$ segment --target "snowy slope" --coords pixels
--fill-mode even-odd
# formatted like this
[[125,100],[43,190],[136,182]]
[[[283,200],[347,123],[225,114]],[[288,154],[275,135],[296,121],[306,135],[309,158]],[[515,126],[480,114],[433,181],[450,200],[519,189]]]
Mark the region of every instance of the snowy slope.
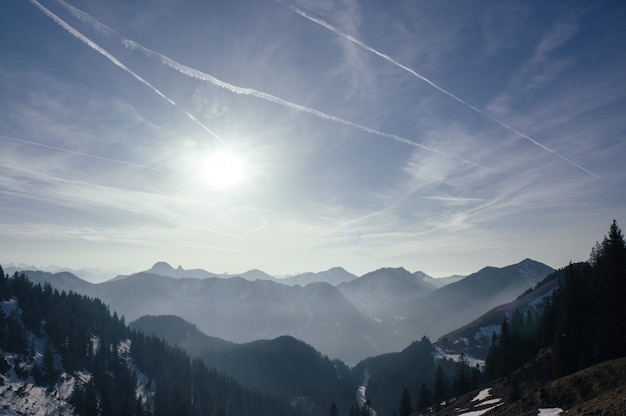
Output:
[[[56,384],[50,387],[37,385],[31,374],[35,366],[42,367],[45,348],[48,340],[44,330],[44,335],[37,337],[32,332],[27,334],[30,344],[33,348],[33,355],[0,350],[0,358],[6,363],[8,370],[0,374],[0,414],[5,415],[52,416],[67,416],[75,414],[74,408],[70,403],[70,399],[76,389],[83,389],[92,377],[88,371],[82,371],[71,373],[65,371],[61,357],[56,353],[54,358],[55,366],[60,375]],[[137,391],[144,401],[154,393],[145,387],[148,385],[148,377],[136,368],[130,358],[130,340],[119,343],[118,350],[137,379]],[[0,310],[7,316],[14,314],[21,317],[21,311],[14,300],[0,301]],[[97,349],[99,344],[97,337],[92,337],[93,348]]]

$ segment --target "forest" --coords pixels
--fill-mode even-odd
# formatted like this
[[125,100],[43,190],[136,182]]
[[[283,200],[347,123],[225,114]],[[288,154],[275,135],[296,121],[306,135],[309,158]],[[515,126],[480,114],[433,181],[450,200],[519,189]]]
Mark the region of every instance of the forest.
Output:
[[[5,276],[0,268],[0,301],[7,302],[17,301],[17,306],[7,317],[0,308],[0,349],[4,353],[0,365],[0,373],[6,373],[11,369],[5,357],[14,352],[18,357],[12,369],[23,379],[32,378],[36,384],[52,388],[64,374],[80,372],[89,374],[88,381],[75,389],[70,400],[77,415],[153,416],[190,415],[280,415],[289,416],[297,414],[294,408],[286,402],[242,388],[238,383],[206,367],[200,359],[193,360],[179,348],[173,347],[156,337],[129,330],[123,319],[98,300],[71,293],[59,292],[46,285],[34,285],[23,275]],[[45,350],[41,357],[36,352],[35,342],[45,342]],[[138,377],[145,378],[142,392],[138,393]]]

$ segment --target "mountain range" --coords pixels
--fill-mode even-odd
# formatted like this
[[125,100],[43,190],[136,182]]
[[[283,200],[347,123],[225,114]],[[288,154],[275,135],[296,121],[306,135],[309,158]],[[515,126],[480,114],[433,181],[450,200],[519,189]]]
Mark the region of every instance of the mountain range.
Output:
[[[399,268],[382,269],[334,286],[326,282],[290,286],[269,280],[248,281],[241,277],[175,278],[149,273],[139,273],[98,284],[89,283],[68,272],[54,273],[34,271],[12,277],[0,275],[0,407],[13,414],[182,414],[257,414],[322,416],[329,414],[354,414],[354,391],[366,373],[373,375],[366,394],[380,414],[438,414],[443,415],[496,414],[561,414],[565,409],[568,414],[621,414],[624,407],[626,367],[623,300],[626,293],[626,243],[614,220],[608,236],[592,250],[589,262],[573,264],[557,271],[530,259],[504,268],[487,267],[463,279],[437,289],[426,276]],[[242,326],[247,313],[256,310],[255,323],[268,316],[262,305],[301,318],[297,310],[331,299],[330,305],[351,305],[349,311],[371,326],[350,332],[363,335],[371,345],[378,340],[372,328],[383,328],[391,343],[398,341],[398,331],[414,338],[407,347],[359,360],[353,348],[348,357],[358,360],[351,367],[318,351],[314,346],[287,334],[239,343],[204,334],[197,325],[172,314],[143,315],[127,326],[118,312],[128,307],[134,313],[148,309],[151,299],[158,309],[181,309],[186,300],[194,300],[191,309],[220,296],[244,310],[251,299],[252,308],[230,322]],[[427,311],[437,315],[437,331],[466,315],[462,325],[444,333],[435,343],[410,333],[420,318],[429,326]],[[348,317],[340,316],[345,310],[308,309],[317,325]],[[471,356],[484,358],[479,368]],[[503,299],[509,300],[489,309],[490,304]],[[297,307],[284,304],[289,295]],[[113,306],[105,298],[122,299]],[[136,310],[131,309],[131,299],[137,300]]]
[[[411,273],[401,268],[384,268],[334,286],[326,282],[309,283],[305,286],[284,284],[272,278],[251,281],[241,277],[216,277],[205,271],[174,269],[165,263],[158,263],[150,270],[96,284],[85,281],[68,272],[54,274],[38,271],[26,271],[27,276],[36,283],[47,283],[59,290],[71,291],[100,299],[129,322],[145,315],[176,315],[196,325],[204,333],[233,342],[242,343],[288,335],[304,341],[330,357],[339,358],[349,364],[354,364],[367,357],[401,350],[424,335],[435,338],[460,326],[470,317],[477,317],[505,301],[510,301],[554,270],[541,263],[527,259],[520,263],[502,268],[487,267],[454,283],[438,288],[433,279],[421,272]],[[155,273],[178,273],[178,278]],[[334,274],[347,276],[338,269],[332,269]]]

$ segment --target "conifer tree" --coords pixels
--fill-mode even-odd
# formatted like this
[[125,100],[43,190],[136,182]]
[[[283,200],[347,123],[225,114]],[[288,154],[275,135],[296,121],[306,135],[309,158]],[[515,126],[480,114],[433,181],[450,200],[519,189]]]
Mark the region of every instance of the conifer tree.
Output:
[[399,409],[399,416],[410,416],[413,411],[412,407],[412,403],[410,395],[408,388],[405,387],[402,392],[400,400]]
[[455,366],[454,392],[457,397],[469,391],[470,387],[470,382],[469,365],[464,353],[462,352],[459,359]]
[[434,395],[435,406],[438,407],[443,401],[447,401],[448,397],[448,381],[445,375],[441,364],[438,364],[435,375],[434,388],[433,397]]
[[598,340],[598,356],[600,360],[606,360],[623,356],[626,352],[626,303],[623,299],[626,299],[626,244],[620,228],[614,220],[610,227],[609,234],[605,238],[595,253],[592,252],[595,278],[599,292],[599,296],[602,300],[599,305],[598,324],[599,329]]
[[499,374],[499,370],[498,366],[499,364],[498,349],[498,338],[494,330],[492,334],[488,355],[486,359],[485,366],[485,371],[487,378],[491,380],[497,378]]
[[333,401],[329,410],[329,416],[338,416],[338,410],[336,405]]
[[433,405],[433,394],[429,386],[424,382],[423,382],[420,389],[420,393],[418,401],[417,406],[416,405],[418,411],[424,410]]

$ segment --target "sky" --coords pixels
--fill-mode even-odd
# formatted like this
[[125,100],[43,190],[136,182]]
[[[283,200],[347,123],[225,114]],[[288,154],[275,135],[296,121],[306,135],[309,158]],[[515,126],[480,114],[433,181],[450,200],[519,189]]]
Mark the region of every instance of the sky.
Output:
[[613,219],[623,227],[626,221],[626,5],[623,1],[488,1],[214,0],[109,0],[12,0],[0,2],[0,264],[145,270],[157,261],[220,273],[260,269],[275,276],[340,267],[358,275],[384,267],[402,267],[436,277],[472,273],[488,265],[501,267],[531,258],[556,268],[587,259],[594,244],[605,236]]

